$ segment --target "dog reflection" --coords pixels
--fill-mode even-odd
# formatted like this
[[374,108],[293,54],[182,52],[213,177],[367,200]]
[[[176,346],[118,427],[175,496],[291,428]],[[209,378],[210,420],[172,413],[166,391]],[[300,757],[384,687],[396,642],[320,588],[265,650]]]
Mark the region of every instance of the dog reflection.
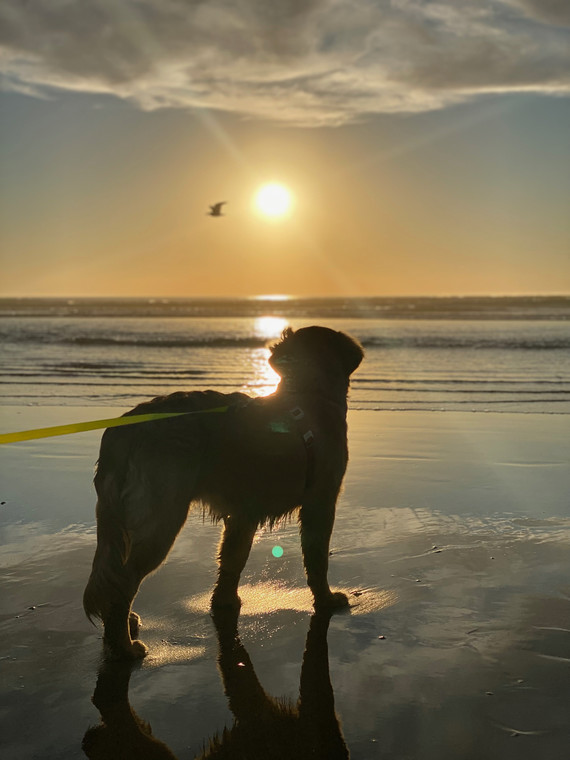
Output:
[[[194,760],[215,760],[243,758],[254,760],[284,760],[310,758],[314,760],[341,760],[350,757],[334,709],[334,698],[329,672],[327,634],[331,613],[317,612],[311,619],[302,666],[299,698],[296,704],[269,696],[259,682],[250,659],[239,638],[237,627],[237,613],[224,611],[214,616],[219,648],[218,661],[224,689],[234,720],[233,725],[211,739],[207,748]],[[93,702],[101,714],[101,724],[86,731],[82,748],[90,760],[172,759],[176,757],[166,745],[152,735],[151,727],[134,712],[128,700],[128,688],[132,664],[106,661],[99,674]]]

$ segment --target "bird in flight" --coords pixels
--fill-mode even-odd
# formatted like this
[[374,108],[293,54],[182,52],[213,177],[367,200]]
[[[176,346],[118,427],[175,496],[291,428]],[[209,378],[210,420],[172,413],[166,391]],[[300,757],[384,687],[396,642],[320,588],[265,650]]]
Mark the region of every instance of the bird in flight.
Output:
[[224,201],[223,202],[219,202],[210,206],[210,210],[208,213],[209,216],[218,217],[223,216],[222,211],[222,206],[228,202]]

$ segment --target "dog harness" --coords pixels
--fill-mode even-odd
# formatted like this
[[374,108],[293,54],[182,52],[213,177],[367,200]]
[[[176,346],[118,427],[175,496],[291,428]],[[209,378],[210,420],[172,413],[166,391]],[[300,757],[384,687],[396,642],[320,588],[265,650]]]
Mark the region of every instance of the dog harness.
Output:
[[[313,432],[308,428],[302,435],[305,445],[308,451],[312,447],[314,440],[314,436]],[[293,418],[296,422],[300,422],[305,416],[303,411],[300,407],[296,407],[289,411],[289,413]]]
[[[286,417],[269,423],[269,427],[272,432],[279,433],[287,433],[298,432],[302,437],[307,455],[307,470],[305,487],[308,487],[312,481],[314,470],[314,449],[313,451],[314,436],[313,432],[301,423],[305,416],[304,411],[298,406],[291,409],[286,413]],[[291,419],[296,424],[291,426]]]

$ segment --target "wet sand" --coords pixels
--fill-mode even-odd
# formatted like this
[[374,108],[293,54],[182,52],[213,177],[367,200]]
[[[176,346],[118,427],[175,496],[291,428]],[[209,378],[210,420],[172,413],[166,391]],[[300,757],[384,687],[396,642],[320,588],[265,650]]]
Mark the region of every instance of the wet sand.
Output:
[[[333,616],[328,629],[328,672],[319,686],[325,694],[329,674],[340,730],[353,760],[554,758],[566,756],[570,740],[570,417],[559,415],[351,412],[349,417],[351,458],[332,540],[330,583],[350,594],[351,611]],[[82,737],[102,717],[91,701],[97,679],[101,652],[100,632],[84,619],[80,600],[95,546],[93,472],[100,436],[98,431],[1,447],[0,566],[1,758],[83,758]],[[135,757],[200,757],[211,737],[234,724],[216,663],[220,641],[207,608],[215,572],[214,553],[220,530],[193,513],[163,568],[144,583],[135,606],[145,623],[140,635],[152,651],[130,678],[119,670],[101,675],[99,701],[105,685],[118,696],[105,716],[108,728],[141,743]],[[272,533],[259,532],[242,583],[243,608],[237,627],[243,647],[233,652],[236,666],[256,675],[268,694],[296,701],[311,618],[310,598],[305,586],[296,524],[289,524]],[[5,431],[107,417],[125,410],[108,408],[4,407],[1,428]],[[127,686],[130,706],[162,744],[151,745],[138,728],[126,703]],[[326,629],[311,630],[322,667]],[[94,732],[87,747],[93,754],[104,734]],[[271,556],[275,544],[285,549],[281,559]]]

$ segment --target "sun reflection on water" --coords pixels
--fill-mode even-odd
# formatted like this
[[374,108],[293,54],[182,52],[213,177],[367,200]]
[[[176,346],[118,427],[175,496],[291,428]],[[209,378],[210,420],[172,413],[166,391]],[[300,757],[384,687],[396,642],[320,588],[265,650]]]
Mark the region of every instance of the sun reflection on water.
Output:
[[144,664],[145,669],[160,667],[177,663],[185,663],[202,658],[206,655],[206,646],[190,646],[177,643],[171,643],[164,639],[159,643],[154,643],[152,647],[150,655],[145,659]]
[[279,375],[271,368],[268,362],[270,351],[268,348],[252,349],[250,359],[253,372],[250,380],[242,386],[242,390],[252,396],[259,397],[267,396],[275,391],[280,379]]
[[[251,395],[259,397],[267,396],[275,391],[280,380],[279,376],[270,366],[268,362],[271,350],[267,347],[252,349],[250,357],[253,372],[250,380],[241,388]],[[285,318],[274,316],[264,316],[254,319],[254,332],[255,336],[267,341],[277,340],[289,323]]]
[[288,320],[282,317],[274,316],[263,316],[255,319],[254,322],[254,330],[256,336],[269,340],[278,338],[282,332],[288,325]]
[[[306,587],[291,586],[279,580],[271,582],[264,582],[256,584],[244,584],[240,586],[239,593],[242,601],[241,616],[246,617],[272,613],[284,610],[299,612],[313,612],[313,602],[310,590]],[[349,588],[335,587],[334,591],[341,590],[348,596],[351,615],[367,615],[392,606],[398,603],[399,598],[395,590],[371,588],[358,593],[358,597]],[[185,609],[194,613],[206,613],[209,609],[211,592],[193,596],[184,602]]]

